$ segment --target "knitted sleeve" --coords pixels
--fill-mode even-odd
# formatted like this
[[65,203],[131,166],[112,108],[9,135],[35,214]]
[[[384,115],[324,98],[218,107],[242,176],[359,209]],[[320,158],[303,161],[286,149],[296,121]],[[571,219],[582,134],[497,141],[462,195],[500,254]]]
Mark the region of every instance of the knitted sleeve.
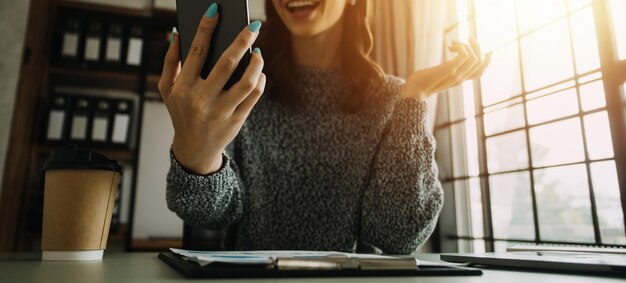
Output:
[[[394,100],[386,127],[380,141],[376,155],[371,166],[370,180],[363,194],[361,214],[361,241],[379,248],[385,253],[394,254],[411,254],[423,244],[432,232],[443,203],[443,192],[438,177],[438,171],[434,156],[436,143],[427,123],[427,102],[412,98],[399,98]],[[399,94],[401,84],[391,90]]]
[[222,168],[217,172],[207,175],[197,175],[185,169],[177,160],[172,149],[170,149],[171,166],[167,176],[166,200],[169,209],[174,212],[189,225],[210,229],[221,229],[240,219],[242,212],[242,185],[238,176],[237,166],[231,157],[233,152],[231,145],[223,155]]

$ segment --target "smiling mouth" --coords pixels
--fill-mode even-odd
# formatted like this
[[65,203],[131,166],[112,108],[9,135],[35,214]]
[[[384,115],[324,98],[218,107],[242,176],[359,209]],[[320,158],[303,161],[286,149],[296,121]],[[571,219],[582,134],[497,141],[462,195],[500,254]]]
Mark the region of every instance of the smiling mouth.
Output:
[[315,9],[320,5],[320,1],[316,0],[292,0],[294,1],[289,1],[285,3],[285,6],[288,11],[292,13],[302,12],[306,12],[311,11]]

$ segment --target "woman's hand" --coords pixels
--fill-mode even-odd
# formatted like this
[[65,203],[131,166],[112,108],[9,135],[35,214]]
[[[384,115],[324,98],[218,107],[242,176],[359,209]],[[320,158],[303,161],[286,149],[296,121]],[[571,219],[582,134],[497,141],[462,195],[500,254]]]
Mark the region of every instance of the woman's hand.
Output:
[[250,63],[241,79],[226,92],[222,89],[234,71],[243,55],[247,52],[257,37],[261,22],[252,23],[242,31],[221,57],[206,79],[202,79],[200,75],[210,44],[213,32],[218,22],[218,14],[209,19],[205,14],[202,18],[185,63],[181,70],[179,49],[180,45],[178,34],[174,35],[165,59],[164,66],[158,87],[172,120],[175,132],[173,143],[173,151],[178,161],[186,168],[195,173],[204,175],[218,171],[222,165],[222,154],[227,145],[234,139],[252,109],[264,91],[266,78],[262,71],[264,63],[259,49],[252,54]]
[[487,54],[483,59],[478,43],[474,38],[470,38],[470,45],[455,41],[449,50],[458,54],[453,60],[447,61],[440,65],[419,71],[413,74],[408,78],[405,86],[401,93],[401,97],[414,97],[420,99],[425,99],[433,94],[458,85],[467,80],[471,80],[479,78],[488,66],[491,59],[491,53]]

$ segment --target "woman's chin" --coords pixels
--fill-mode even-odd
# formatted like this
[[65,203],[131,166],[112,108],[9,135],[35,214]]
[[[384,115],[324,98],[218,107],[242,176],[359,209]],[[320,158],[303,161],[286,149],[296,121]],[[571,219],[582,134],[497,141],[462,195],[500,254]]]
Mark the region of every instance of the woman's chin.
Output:
[[289,31],[293,36],[304,37],[313,36],[320,33],[313,23],[301,23],[299,24],[292,24],[288,26]]

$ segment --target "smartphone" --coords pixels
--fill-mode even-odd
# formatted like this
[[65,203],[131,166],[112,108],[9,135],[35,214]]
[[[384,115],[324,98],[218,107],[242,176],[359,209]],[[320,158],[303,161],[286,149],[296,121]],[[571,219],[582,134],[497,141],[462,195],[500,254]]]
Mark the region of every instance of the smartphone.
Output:
[[[232,43],[238,35],[249,23],[249,19],[248,0],[176,0],[177,16],[181,58],[183,65],[189,52],[200,21],[211,4],[215,2],[218,6],[219,22],[213,34],[208,54],[201,73],[201,77],[205,79],[216,64],[222,54]],[[243,57],[233,74],[224,87],[224,89],[230,89],[230,87],[241,79],[245,70],[249,64],[252,50],[248,50]]]

